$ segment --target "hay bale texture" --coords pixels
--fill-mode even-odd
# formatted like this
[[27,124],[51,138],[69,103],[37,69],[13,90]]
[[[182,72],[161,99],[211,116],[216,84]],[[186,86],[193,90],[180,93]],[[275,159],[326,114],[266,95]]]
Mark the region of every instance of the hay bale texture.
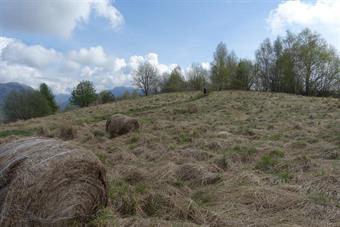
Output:
[[126,134],[139,128],[139,124],[138,121],[134,118],[129,117],[125,115],[119,114],[115,114],[117,115],[113,115],[111,118],[107,120],[106,125],[106,131],[110,134],[111,138],[113,138],[121,135]]
[[37,138],[27,138],[4,144],[0,146],[0,226],[66,226],[72,223],[85,223],[102,207],[107,204],[106,177],[105,170],[94,154],[91,152],[72,145],[68,143],[53,139]]

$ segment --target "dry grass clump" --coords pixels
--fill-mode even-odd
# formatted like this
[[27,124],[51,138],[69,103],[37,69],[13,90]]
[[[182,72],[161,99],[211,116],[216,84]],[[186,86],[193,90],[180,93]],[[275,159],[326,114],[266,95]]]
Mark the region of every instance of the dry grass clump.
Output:
[[126,218],[118,220],[117,222],[117,226],[126,227],[161,227],[159,226],[166,227],[175,227],[173,226],[182,227],[198,227],[201,225],[194,224],[189,222],[173,221],[166,220],[159,218],[149,218],[133,217],[129,217],[131,218]]
[[311,182],[309,182],[303,186],[303,188],[304,192],[310,196],[313,200],[319,204],[326,204],[330,205],[332,204],[335,206],[340,206],[340,179],[334,176],[322,176],[317,178]]
[[119,171],[122,179],[130,184],[136,184],[146,179],[147,173],[143,170],[139,168],[127,166],[122,166],[122,167]]
[[197,185],[214,184],[220,181],[222,177],[216,172],[218,171],[211,168],[208,168],[201,165],[193,164],[185,164],[178,166],[178,167],[175,171],[175,175],[177,179],[188,182],[193,185]]
[[56,137],[61,139],[64,140],[72,140],[76,138],[77,131],[73,124],[70,122],[60,121],[62,122],[60,122],[56,124],[44,125],[39,127],[35,130],[35,134],[39,136],[47,137],[52,138]]
[[193,160],[200,161],[207,161],[211,158],[215,156],[214,155],[208,152],[201,150],[195,150],[189,148],[185,149],[178,152],[183,155],[183,157],[188,158],[195,159]]
[[72,125],[68,125],[64,124],[60,126],[59,127],[57,134],[58,137],[64,140],[73,140],[76,136],[76,130]]
[[173,187],[162,186],[156,191],[149,191],[149,189],[141,188],[143,185],[139,185],[133,186],[123,181],[115,181],[110,185],[109,195],[116,210],[122,217],[137,216],[146,218],[151,217],[161,217],[166,220],[189,222],[197,224],[209,224],[212,226],[219,226],[219,223],[223,222],[221,218],[208,211],[201,208],[193,201],[189,199],[177,189]]
[[193,114],[198,112],[199,110],[196,104],[191,103],[187,104],[187,105],[183,107],[178,109],[174,109],[174,114]]
[[268,213],[276,213],[285,210],[289,210],[298,208],[302,208],[307,204],[307,200],[300,196],[288,191],[277,189],[274,190],[262,187],[252,187],[250,188],[243,188],[237,199],[242,203],[252,207],[258,212],[263,213],[261,212]]

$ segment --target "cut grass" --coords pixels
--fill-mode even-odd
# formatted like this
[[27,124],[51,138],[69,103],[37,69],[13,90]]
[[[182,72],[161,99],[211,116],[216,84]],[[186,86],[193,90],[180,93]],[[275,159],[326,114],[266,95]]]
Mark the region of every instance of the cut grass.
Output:
[[[95,153],[106,168],[109,181],[108,189],[109,199],[108,207],[91,222],[93,226],[114,226],[123,223],[134,226],[163,226],[166,222],[170,227],[180,223],[187,223],[191,226],[272,226],[283,224],[290,226],[337,226],[336,220],[340,207],[336,200],[340,176],[340,162],[338,153],[340,148],[340,112],[338,108],[328,108],[336,105],[339,101],[329,98],[316,98],[274,93],[230,91],[212,92],[207,97],[198,92],[174,93],[157,95],[75,110],[42,118],[1,125],[0,142],[31,135],[57,137],[61,124],[65,122],[76,130],[75,137],[67,142],[86,147]],[[111,139],[105,133],[105,118],[118,112],[138,119],[141,124],[140,131]],[[200,181],[184,180],[177,175],[178,168],[184,165],[195,166],[186,173]],[[130,168],[143,174],[127,173]],[[42,128],[41,133],[34,129]]]

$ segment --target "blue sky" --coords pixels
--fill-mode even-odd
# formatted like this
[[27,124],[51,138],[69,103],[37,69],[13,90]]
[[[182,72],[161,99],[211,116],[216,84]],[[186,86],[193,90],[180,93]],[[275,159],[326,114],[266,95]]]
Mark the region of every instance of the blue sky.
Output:
[[100,45],[108,52],[118,57],[126,58],[133,55],[142,55],[152,52],[157,53],[164,64],[176,63],[185,67],[190,65],[193,61],[198,62],[210,61],[216,45],[221,41],[226,43],[229,49],[235,50],[239,57],[253,58],[254,51],[262,40],[271,35],[266,19],[270,11],[276,6],[279,1],[254,0],[242,1],[204,0],[138,0],[117,0],[114,5],[124,16],[124,25],[118,30],[112,30],[105,19],[92,14],[88,24],[78,26],[70,38],[66,38],[51,35],[31,34],[20,32],[9,32],[5,30],[0,31],[6,36],[18,38],[29,44],[39,44],[62,51]]
[[206,67],[211,60],[215,48],[220,41],[225,42],[229,50],[234,50],[238,57],[254,59],[254,52],[265,38],[272,38],[288,29],[298,31],[307,26],[318,31],[335,46],[339,47],[340,30],[335,28],[340,22],[337,11],[340,7],[338,0],[293,1],[263,0],[145,0],[118,0],[114,2],[109,0],[59,0],[58,4],[48,0],[0,0],[0,70],[0,82],[15,80],[35,87],[43,80],[52,84],[56,92],[67,92],[81,79],[93,80],[100,90],[121,85],[130,85],[134,68],[142,61],[149,61],[158,66],[161,72],[169,71],[177,64],[187,71],[193,62],[204,63]]

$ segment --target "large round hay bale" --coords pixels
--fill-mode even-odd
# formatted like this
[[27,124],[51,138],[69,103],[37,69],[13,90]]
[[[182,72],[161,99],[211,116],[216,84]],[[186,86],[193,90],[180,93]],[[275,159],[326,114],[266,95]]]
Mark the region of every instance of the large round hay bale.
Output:
[[135,130],[139,128],[139,124],[138,121],[134,118],[129,117],[125,115],[119,114],[115,114],[117,115],[113,115],[110,119],[107,120],[106,125],[106,131],[110,134],[111,138],[117,137],[117,136],[125,134]]
[[68,143],[53,139],[37,138],[27,138],[0,145],[0,226],[64,226],[74,222],[79,223],[84,223],[90,219],[101,207],[105,206],[107,202],[106,179],[105,169],[92,152],[79,148]]

